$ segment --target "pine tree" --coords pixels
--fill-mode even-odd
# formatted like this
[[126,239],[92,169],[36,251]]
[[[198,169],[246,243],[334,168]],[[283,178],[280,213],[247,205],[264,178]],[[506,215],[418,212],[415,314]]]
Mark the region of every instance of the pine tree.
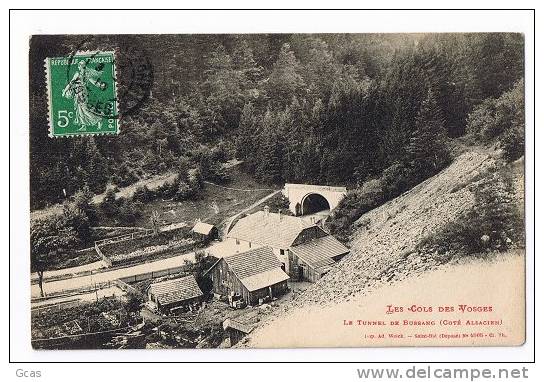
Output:
[[294,53],[291,49],[289,44],[284,44],[279,53],[277,61],[274,63],[267,86],[268,93],[272,103],[276,105],[284,106],[290,102],[293,96],[296,96],[300,94],[305,84],[301,73],[301,66]]
[[446,147],[446,135],[442,113],[438,105],[431,89],[429,89],[426,97],[422,103],[416,119],[414,129],[411,134],[407,149],[407,163],[409,167],[414,173],[417,178],[424,179],[434,174],[442,168],[449,160],[449,156]]
[[211,54],[207,61],[209,69],[205,71],[206,78],[201,87],[204,98],[205,110],[204,114],[207,118],[207,122],[205,125],[209,130],[206,134],[209,140],[217,133],[222,133],[234,129],[238,126],[241,110],[243,103],[243,94],[242,90],[243,76],[240,72],[235,70],[232,59],[222,44],[219,44]]
[[256,170],[255,175],[264,182],[271,184],[275,184],[282,181],[282,167],[283,157],[278,128],[278,117],[268,110],[264,117],[259,136],[259,143],[258,150],[254,151],[256,166]]
[[254,144],[257,125],[255,110],[251,102],[244,105],[241,116],[236,139],[236,155],[239,160],[247,160],[254,149],[253,143]]
[[87,175],[84,180],[84,183],[91,189],[89,190],[95,193],[101,193],[105,191],[109,176],[109,172],[107,164],[107,161],[99,150],[94,137],[89,137],[86,146],[87,156],[87,160],[85,168],[87,169]]
[[257,64],[254,57],[253,52],[251,48],[246,40],[242,40],[234,50],[232,57],[232,61],[235,69],[242,72],[244,76],[246,81],[249,81],[244,85],[249,86],[255,86],[258,79],[262,76],[263,68]]
[[334,61],[334,57],[329,49],[328,44],[319,37],[311,36],[313,37],[304,37],[301,46],[303,52],[307,52],[306,56],[304,76],[309,89],[309,93],[315,98],[321,98],[328,99],[335,80],[340,74],[341,69],[341,65]]
[[289,181],[299,181],[305,179],[303,164],[307,159],[302,156],[302,149],[304,141],[308,138],[305,134],[307,123],[306,116],[297,98],[293,97],[291,104],[286,108],[279,121],[279,127],[282,139],[281,143],[284,148],[284,156],[285,154],[284,165],[283,178]]

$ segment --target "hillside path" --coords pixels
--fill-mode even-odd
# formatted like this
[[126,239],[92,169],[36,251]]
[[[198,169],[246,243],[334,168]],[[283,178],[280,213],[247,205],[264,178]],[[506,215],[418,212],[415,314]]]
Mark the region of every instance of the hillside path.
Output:
[[253,209],[259,205],[270,199],[282,191],[281,189],[273,192],[255,202],[248,207],[227,219],[225,223],[220,228],[221,232],[220,233],[220,237],[222,238],[226,237],[232,223],[241,215]]
[[[132,196],[137,188],[145,186],[150,190],[155,190],[166,183],[175,179],[176,173],[169,173],[154,176],[146,179],[142,179],[135,183],[126,187],[121,187],[117,193],[116,191],[116,198],[123,197],[128,198]],[[62,204],[59,203],[43,209],[35,210],[30,213],[31,220],[34,219],[45,218],[55,214],[60,214],[62,211]],[[97,205],[102,202],[107,192],[96,195],[92,198],[92,202]]]

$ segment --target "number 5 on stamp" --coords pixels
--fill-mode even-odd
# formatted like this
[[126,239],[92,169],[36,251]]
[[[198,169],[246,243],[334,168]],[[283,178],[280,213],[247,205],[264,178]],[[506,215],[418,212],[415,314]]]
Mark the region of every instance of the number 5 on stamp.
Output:
[[49,137],[63,137],[89,135],[114,134],[119,134],[119,121],[114,52],[81,52],[66,57],[46,58],[45,62],[47,77],[47,81],[49,116]]

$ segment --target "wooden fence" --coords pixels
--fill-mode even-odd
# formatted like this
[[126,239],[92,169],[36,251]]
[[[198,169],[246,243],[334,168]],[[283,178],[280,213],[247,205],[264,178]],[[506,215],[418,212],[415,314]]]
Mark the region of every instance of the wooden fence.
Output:
[[[132,325],[101,331],[73,334],[55,337],[30,339],[32,344],[37,344],[50,342],[55,341],[60,341],[72,339],[80,339],[84,337],[92,336],[97,335],[111,334],[126,335],[131,331],[135,330],[141,325],[139,324]],[[139,321],[143,322],[142,317]]]
[[102,261],[104,261],[108,267],[111,267],[113,263],[112,263],[111,259],[104,255],[99,246],[96,241],[94,246],[97,254],[98,254]]
[[76,298],[68,301],[65,301],[52,304],[34,307],[31,308],[31,312],[37,314],[38,314],[43,311],[50,310],[58,310],[58,311],[76,306],[77,306],[81,304],[81,300]]
[[124,281],[120,279],[116,279],[118,280],[115,280],[115,284],[122,290],[127,293],[131,293],[135,294],[139,296],[144,296],[144,294],[137,289],[132,286]]
[[155,232],[151,229],[142,229],[141,231],[135,232],[128,234],[117,236],[111,238],[107,238],[95,241],[95,247],[103,245],[116,243],[134,239],[146,237],[150,236]]
[[[96,290],[105,289],[111,287],[112,285],[116,285],[114,281],[104,281],[102,282],[94,283],[94,285],[88,287],[68,290],[64,293],[49,295],[45,297],[40,297],[31,299],[31,303],[49,300],[66,297],[78,296],[84,294],[92,293],[98,291]],[[55,303],[38,307],[31,308],[32,310],[37,309],[42,309],[56,305],[62,304],[63,302]]]
[[173,274],[178,273],[184,270],[185,266],[177,266],[179,267],[174,267],[158,271],[149,272],[131,276],[120,278],[121,282],[128,283],[136,282],[162,277]]

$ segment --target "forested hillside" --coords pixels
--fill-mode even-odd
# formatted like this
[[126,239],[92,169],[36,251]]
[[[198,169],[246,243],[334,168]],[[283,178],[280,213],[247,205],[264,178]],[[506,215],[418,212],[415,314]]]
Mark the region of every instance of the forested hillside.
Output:
[[[61,201],[87,186],[95,193],[103,192],[107,184],[128,185],[143,177],[172,169],[199,166],[204,178],[218,176],[216,163],[235,157],[244,161],[243,168],[257,179],[268,183],[307,182],[355,187],[371,179],[387,176],[401,183],[391,187],[393,194],[437,172],[450,161],[447,140],[466,134],[467,119],[470,129],[480,132],[479,124],[492,120],[499,128],[476,135],[483,140],[497,137],[507,130],[511,145],[503,144],[513,160],[522,154],[514,139],[521,134],[511,131],[509,113],[497,115],[497,110],[512,110],[503,106],[516,102],[504,94],[517,86],[523,91],[523,36],[515,34],[313,35],[285,35],[276,35],[88,36],[38,36],[31,39],[30,76],[30,161],[31,205],[33,209]],[[81,46],[81,41],[87,41],[85,48],[122,50],[125,46],[136,46],[146,54],[153,66],[153,85],[148,98],[136,111],[123,117],[120,136],[53,139],[47,137],[47,102],[43,61],[45,57],[67,55]]]

